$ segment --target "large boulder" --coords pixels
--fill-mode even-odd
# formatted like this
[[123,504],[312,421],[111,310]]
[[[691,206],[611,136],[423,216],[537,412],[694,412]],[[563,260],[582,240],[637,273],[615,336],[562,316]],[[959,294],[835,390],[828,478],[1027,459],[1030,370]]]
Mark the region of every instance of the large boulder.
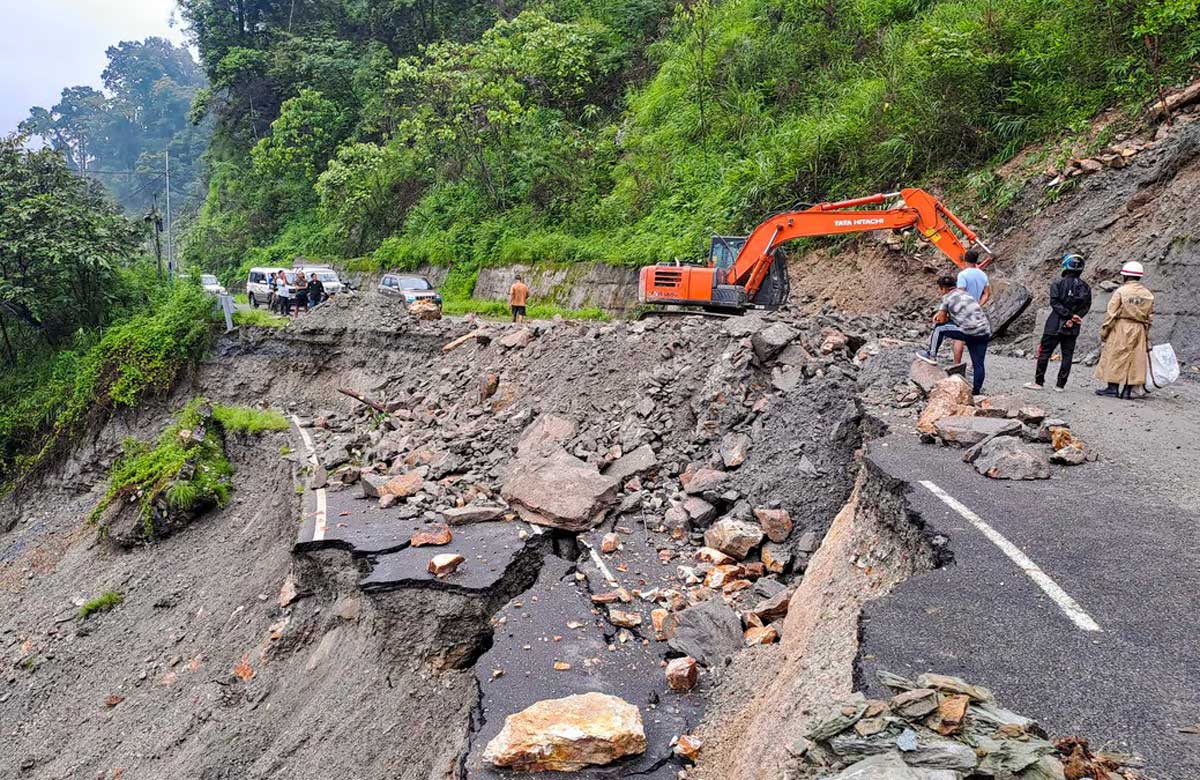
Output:
[[1050,477],[1050,467],[1048,459],[1039,448],[1022,443],[1020,439],[1009,436],[1000,436],[984,443],[973,465],[979,473],[994,479],[1023,480],[1046,479]]
[[936,434],[936,422],[942,418],[957,415],[960,407],[972,405],[971,387],[958,376],[950,376],[936,382],[929,394],[928,402],[918,418],[917,431],[924,434]]
[[934,424],[937,435],[942,442],[958,446],[969,447],[979,443],[990,437],[1011,435],[1016,436],[1020,434],[1022,426],[1018,420],[972,416],[948,416],[940,419]]
[[739,560],[744,559],[750,551],[762,542],[764,535],[763,529],[755,524],[728,517],[718,521],[706,530],[704,537],[706,546],[718,550]]
[[799,335],[796,330],[784,323],[775,323],[755,333],[751,339],[754,352],[760,361],[766,362],[777,355]]
[[668,645],[674,650],[694,658],[707,667],[718,667],[726,657],[731,656],[741,648],[743,639],[741,620],[737,613],[720,598],[714,598],[669,615],[664,622],[664,631],[668,637]]
[[599,523],[618,492],[619,483],[610,476],[601,475],[594,465],[579,460],[560,448],[548,456],[519,458],[512,464],[509,477],[502,487],[501,495],[528,522],[575,532],[587,531]]
[[485,747],[483,759],[493,766],[524,772],[549,771],[572,772],[591,766],[608,764],[625,756],[643,753],[647,746],[641,715],[639,708],[618,697],[596,692],[539,701],[519,713],[507,716],[501,730]]

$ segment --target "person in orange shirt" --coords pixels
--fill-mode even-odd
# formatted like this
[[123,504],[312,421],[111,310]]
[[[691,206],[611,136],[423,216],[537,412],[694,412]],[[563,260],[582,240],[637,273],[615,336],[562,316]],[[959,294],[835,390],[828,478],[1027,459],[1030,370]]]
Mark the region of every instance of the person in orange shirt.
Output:
[[524,283],[521,276],[517,275],[514,282],[510,288],[509,295],[509,302],[513,318],[513,322],[523,322],[525,317],[527,300],[529,295],[529,289]]

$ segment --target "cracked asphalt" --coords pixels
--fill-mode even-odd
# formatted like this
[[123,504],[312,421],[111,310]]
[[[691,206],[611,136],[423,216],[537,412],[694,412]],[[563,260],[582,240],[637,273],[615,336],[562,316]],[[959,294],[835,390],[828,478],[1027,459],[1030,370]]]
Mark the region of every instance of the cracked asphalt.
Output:
[[[1122,402],[1091,395],[1090,371],[1078,366],[1067,394],[1037,394],[1019,390],[1031,362],[1000,357],[990,367],[991,392],[1016,392],[1071,422],[1073,430],[1101,453],[1101,462],[1055,470],[1051,480],[1013,483],[986,479],[960,460],[961,451],[922,444],[906,430],[871,442],[865,456],[885,471],[909,483],[909,504],[936,530],[950,536],[954,563],[901,584],[891,595],[869,605],[864,613],[859,671],[878,695],[875,671],[883,669],[912,677],[926,670],[954,674],[992,688],[1006,705],[1038,719],[1052,735],[1083,735],[1098,747],[1143,755],[1148,775],[1159,780],[1194,780],[1200,776],[1200,737],[1180,730],[1200,722],[1200,599],[1200,529],[1197,522],[1195,443],[1200,437],[1199,386],[1185,382],[1142,402]],[[1082,631],[1038,585],[975,526],[921,484],[931,480],[1019,548],[1100,625],[1100,632]]]

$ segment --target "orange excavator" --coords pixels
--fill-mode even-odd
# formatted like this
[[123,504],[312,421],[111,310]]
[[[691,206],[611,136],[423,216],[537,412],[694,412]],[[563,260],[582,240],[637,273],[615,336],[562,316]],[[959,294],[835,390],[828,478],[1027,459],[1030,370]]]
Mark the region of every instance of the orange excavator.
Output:
[[[911,188],[892,193],[883,193],[845,201],[818,204],[802,210],[776,214],[758,225],[749,236],[713,236],[707,265],[660,264],[641,268],[639,283],[640,303],[698,307],[717,313],[735,313],[752,308],[776,308],[787,301],[789,286],[785,256],[779,249],[784,242],[801,237],[846,234],[877,230],[915,230],[917,235],[944,253],[961,269],[968,246],[977,242],[987,252],[975,233],[935,197],[920,189]],[[897,201],[903,202],[879,209],[861,208]]]

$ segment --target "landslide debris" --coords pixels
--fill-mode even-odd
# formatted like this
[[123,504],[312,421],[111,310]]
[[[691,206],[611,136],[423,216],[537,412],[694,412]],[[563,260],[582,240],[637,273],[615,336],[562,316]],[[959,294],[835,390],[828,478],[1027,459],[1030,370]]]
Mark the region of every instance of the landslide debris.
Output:
[[890,699],[869,699],[859,692],[838,701],[812,723],[807,734],[792,746],[798,776],[834,780],[958,780],[966,778],[1012,778],[1016,780],[1079,780],[1084,777],[1111,780],[1138,777],[1135,770],[1122,771],[1120,756],[1092,756],[1085,741],[1072,737],[1052,743],[1034,720],[1002,708],[990,691],[953,676],[925,673],[913,681],[882,671],[878,675],[881,683],[896,692]]

